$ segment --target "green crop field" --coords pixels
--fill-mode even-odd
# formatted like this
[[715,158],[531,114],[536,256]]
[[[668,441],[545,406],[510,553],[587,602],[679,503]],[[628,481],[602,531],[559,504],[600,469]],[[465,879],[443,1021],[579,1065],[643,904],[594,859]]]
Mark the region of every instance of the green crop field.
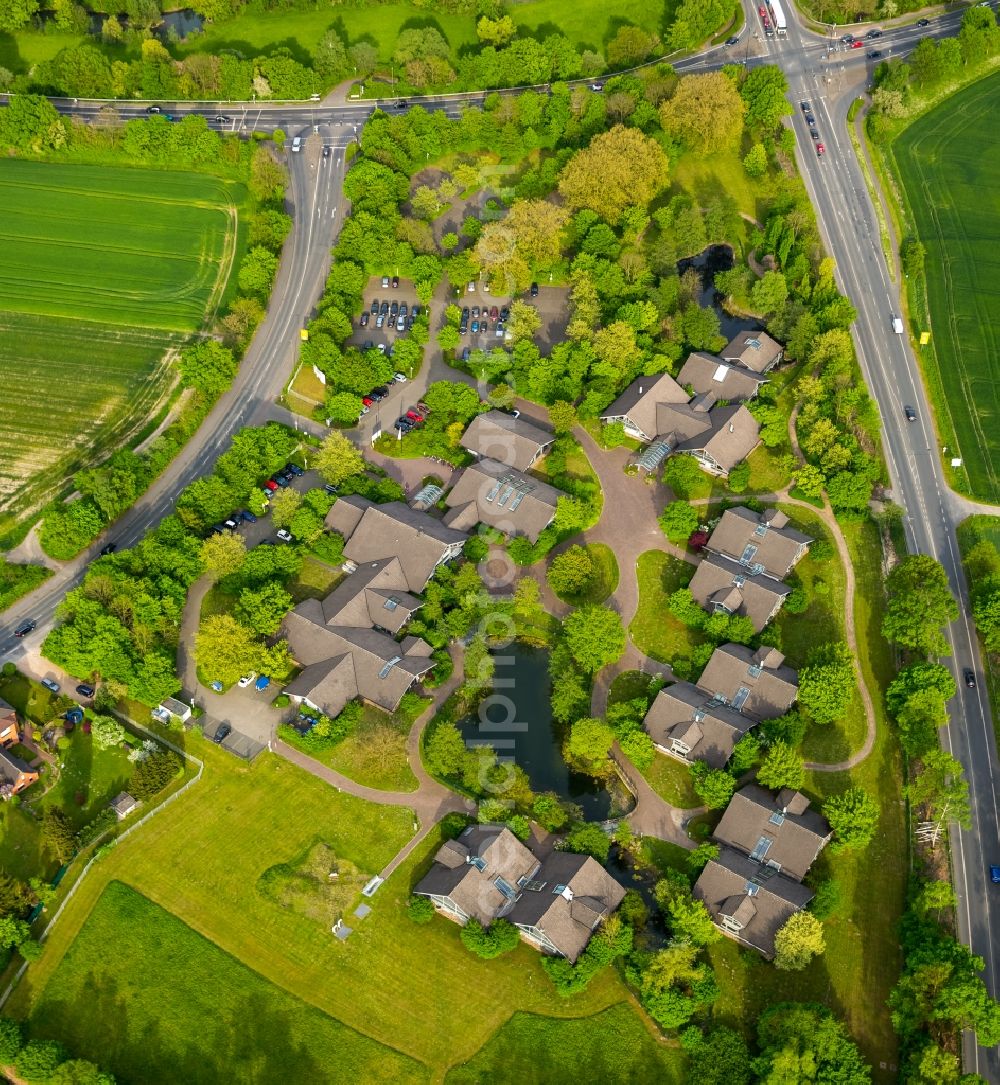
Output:
[[[929,310],[932,347],[922,352],[925,364],[936,408],[950,413],[952,426],[941,425],[945,432],[953,428],[968,476],[970,493],[981,499],[1000,503],[1000,331],[995,318],[1000,299],[1000,145],[983,135],[989,131],[994,111],[1000,107],[1000,77],[994,75],[951,97],[903,131],[891,148],[918,236],[926,248],[926,305]],[[924,300],[915,290],[919,320]]]
[[0,249],[0,379],[6,392],[0,405],[0,513],[24,512],[100,450],[119,446],[155,409],[170,385],[169,352],[200,327],[221,300],[236,249],[236,210],[244,198],[243,186],[197,174],[7,160],[0,163]]

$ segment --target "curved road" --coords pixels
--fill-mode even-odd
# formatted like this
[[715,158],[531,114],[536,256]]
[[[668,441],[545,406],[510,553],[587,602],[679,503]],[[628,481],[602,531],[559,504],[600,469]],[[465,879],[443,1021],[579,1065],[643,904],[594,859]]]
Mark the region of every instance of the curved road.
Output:
[[[963,764],[970,784],[972,828],[951,835],[961,937],[985,960],[985,982],[995,997],[1000,989],[1000,947],[995,948],[991,931],[1000,928],[1000,907],[989,888],[987,865],[1000,859],[996,743],[954,530],[969,506],[947,488],[937,449],[930,410],[908,337],[892,334],[891,315],[900,311],[898,289],[889,277],[867,188],[847,134],[846,110],[870,80],[869,46],[890,57],[908,53],[923,36],[953,36],[960,25],[962,11],[936,17],[926,29],[911,24],[887,30],[879,40],[854,51],[841,44],[833,27],[826,38],[805,28],[791,9],[787,37],[765,39],[755,5],[746,5],[747,24],[734,48],[718,47],[675,63],[680,72],[708,70],[726,63],[775,63],[784,70],[797,111],[790,121],[797,135],[800,168],[829,250],[836,261],[841,288],[859,310],[853,333],[862,372],[881,410],[884,442],[895,499],[906,509],[905,528],[909,550],[934,556],[945,567],[963,613],[948,631],[956,675],[969,666],[978,676],[977,690],[961,689],[951,705],[952,725],[942,733],[942,742]],[[312,139],[303,154],[289,154],[294,227],[287,242],[267,316],[245,358],[232,390],[223,397],[190,443],[140,501],[111,530],[116,541],[128,546],[170,510],[183,485],[208,471],[239,428],[263,420],[289,374],[301,328],[321,291],[338,221],[344,213],[340,189],[344,171],[343,149],[375,107],[373,102],[321,103],[270,105],[176,103],[170,112],[230,116],[225,128],[238,131],[280,127],[290,134],[308,134],[316,124],[324,141],[334,148],[329,159],[321,159]],[[23,650],[10,634],[19,621],[30,614],[40,626],[29,640],[38,640],[51,623],[57,600],[79,580],[96,546],[10,610],[0,620],[0,652],[13,658]],[[981,1049],[968,1034],[964,1046],[965,1069],[1000,1082],[998,1049]],[[464,103],[483,99],[482,92],[408,100],[455,115]],[[802,98],[812,103],[828,153],[820,160],[797,105]],[[99,123],[103,103],[56,100],[59,110]],[[145,115],[145,103],[115,103],[122,118]],[[917,406],[918,421],[906,423],[902,406]]]

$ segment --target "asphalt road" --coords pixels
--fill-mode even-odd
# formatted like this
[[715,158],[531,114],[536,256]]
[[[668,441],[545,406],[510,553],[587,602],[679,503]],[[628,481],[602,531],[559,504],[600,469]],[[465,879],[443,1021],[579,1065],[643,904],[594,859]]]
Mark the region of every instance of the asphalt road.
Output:
[[[852,100],[865,91],[871,60],[852,58],[842,47],[827,60],[825,45],[817,49],[815,36],[790,24],[787,40],[768,42],[770,59],[784,69],[795,109],[791,122],[797,137],[799,165],[829,251],[836,261],[841,289],[857,307],[858,317],[852,329],[862,373],[881,410],[884,443],[894,498],[906,511],[904,523],[909,551],[933,556],[943,565],[961,606],[961,616],[947,631],[959,693],[949,705],[952,724],[941,732],[942,745],[962,762],[970,785],[972,828],[951,834],[960,937],[985,961],[984,979],[994,997],[1000,989],[1000,956],[992,935],[994,913],[1000,930],[1000,908],[988,876],[988,864],[1000,861],[996,749],[987,692],[954,530],[966,514],[963,502],[946,487],[932,416],[908,336],[893,333],[892,316],[900,312],[898,286],[890,280],[868,191],[848,135],[847,112]],[[913,28],[886,34],[871,46],[895,54],[908,50],[926,33],[942,36],[956,31],[962,14],[939,18],[928,29]],[[972,1034],[965,1035],[964,1066],[991,1081],[1000,1081],[998,1050],[977,1048]],[[827,153],[818,157],[799,101],[810,101]],[[978,688],[966,689],[961,676],[965,667],[975,670]],[[906,421],[905,406],[916,408],[916,421]]]
[[[857,307],[858,317],[852,330],[863,374],[881,410],[884,442],[895,500],[906,509],[905,528],[909,550],[934,556],[945,567],[963,614],[948,630],[960,692],[951,704],[952,724],[942,732],[942,744],[962,762],[969,780],[973,820],[971,830],[953,832],[953,862],[961,936],[985,961],[985,981],[994,997],[1000,989],[1000,954],[991,936],[993,913],[1000,914],[987,874],[989,862],[1000,861],[1000,804],[996,795],[997,755],[985,685],[954,529],[966,513],[963,502],[948,490],[942,471],[929,407],[908,338],[892,333],[891,316],[899,311],[898,291],[888,273],[867,188],[847,135],[846,114],[851,101],[866,89],[875,63],[867,54],[877,48],[884,57],[906,55],[922,37],[956,34],[963,11],[935,18],[926,29],[910,24],[854,50],[839,40],[843,28],[831,28],[827,37],[803,29],[787,0],[788,37],[766,38],[754,4],[746,4],[747,23],[736,46],[720,46],[676,63],[679,72],[707,70],[729,63],[777,63],[785,72],[796,109],[791,123],[797,135],[800,168],[829,251],[836,261],[841,289]],[[292,370],[298,335],[322,289],[337,225],[345,212],[341,194],[344,148],[377,105],[391,112],[397,104],[391,99],[381,102],[287,104],[159,103],[172,113],[227,117],[217,127],[231,131],[282,128],[289,135],[313,135],[302,154],[289,154],[294,225],[284,251],[267,318],[254,339],[235,382],[182,453],[140,501],[108,533],[121,546],[132,544],[173,507],[177,494],[192,479],[208,472],[237,430],[266,419],[270,407]],[[77,583],[103,540],[6,613],[0,623],[0,654],[15,659],[21,648],[11,632],[25,616],[39,622],[29,641],[41,639],[64,592]],[[964,1047],[965,1068],[1000,1082],[998,1049],[981,1049],[967,1035]],[[456,114],[464,103],[483,99],[481,93],[409,98],[408,102]],[[59,110],[100,124],[102,103],[55,99]],[[798,105],[803,98],[811,101],[827,153],[819,159]],[[115,104],[121,117],[145,116],[145,104]],[[966,666],[975,670],[978,688],[968,691],[960,680]],[[916,407],[917,421],[905,421],[903,406]],[[319,157],[319,141],[332,145],[330,158]]]

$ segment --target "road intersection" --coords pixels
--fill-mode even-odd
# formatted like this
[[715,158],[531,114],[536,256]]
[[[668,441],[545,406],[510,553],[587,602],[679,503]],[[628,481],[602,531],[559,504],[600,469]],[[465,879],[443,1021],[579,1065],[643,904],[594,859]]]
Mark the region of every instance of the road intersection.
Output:
[[[948,630],[956,676],[968,666],[979,676],[975,690],[963,687],[950,705],[953,723],[941,733],[943,746],[960,760],[970,783],[972,829],[951,834],[960,937],[985,960],[985,980],[992,996],[1000,994],[1000,951],[992,936],[994,912],[1000,929],[1000,904],[991,891],[987,866],[1000,858],[1000,802],[997,791],[997,754],[984,678],[955,532],[969,505],[947,488],[917,360],[906,336],[892,333],[892,315],[900,312],[898,287],[889,274],[867,185],[848,136],[847,111],[852,101],[866,91],[875,62],[866,49],[847,49],[833,26],[823,36],[806,27],[790,3],[787,37],[767,38],[753,5],[740,41],[674,63],[680,73],[710,70],[730,63],[779,65],[789,82],[800,169],[830,255],[836,260],[840,287],[859,312],[852,331],[863,375],[880,408],[893,497],[906,511],[904,523],[908,548],[940,560],[961,603],[961,616]],[[171,510],[183,486],[208,471],[239,429],[265,421],[294,366],[299,334],[322,290],[337,229],[347,210],[342,193],[346,147],[377,106],[392,112],[397,100],[287,103],[170,103],[173,115],[228,116],[225,128],[238,131],[281,128],[288,136],[313,134],[304,153],[288,154],[293,228],[287,240],[266,318],[248,350],[235,381],[182,452],[139,501],[109,531],[120,547],[133,544]],[[81,580],[103,539],[4,614],[0,624],[0,652],[12,659],[25,649],[11,635],[25,616],[36,619],[35,646],[51,626],[59,599]],[[957,34],[962,11],[936,18],[926,27],[885,28],[876,44],[883,57],[905,55],[923,38]],[[146,115],[146,103],[90,102],[54,99],[61,112],[101,124],[110,104],[122,120]],[[968,1034],[963,1051],[966,1070],[1000,1081],[998,1049],[981,1049]],[[483,92],[406,99],[456,117],[465,104],[482,102]],[[811,102],[828,153],[819,158],[797,105],[801,99]],[[906,421],[903,405],[916,407],[916,422]],[[328,158],[317,153],[320,140],[332,148]]]

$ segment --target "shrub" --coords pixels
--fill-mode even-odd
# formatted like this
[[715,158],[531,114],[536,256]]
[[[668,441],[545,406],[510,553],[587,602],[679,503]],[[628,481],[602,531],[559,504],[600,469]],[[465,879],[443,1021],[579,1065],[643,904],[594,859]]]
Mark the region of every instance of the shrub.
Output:
[[6,1017],[0,1017],[0,1064],[7,1065],[12,1064],[24,1045],[23,1033],[21,1023]]
[[140,801],[145,801],[151,799],[170,783],[183,768],[183,760],[177,753],[165,747],[160,747],[157,751],[137,764],[130,779],[128,789],[130,794]]
[[416,895],[411,895],[408,903],[407,910],[408,917],[415,923],[421,925],[428,923],[433,919],[435,910],[432,902],[428,897]]
[[603,864],[607,859],[610,847],[610,840],[598,824],[590,823],[578,823],[572,827],[565,840],[566,849],[579,854],[589,854]]
[[486,928],[473,917],[461,930],[460,937],[462,942],[469,951],[484,959],[492,959],[513,951],[517,946],[520,940],[518,929],[506,919],[497,919]]
[[474,819],[468,815],[454,811],[445,815],[438,824],[444,839],[457,839],[469,825],[474,824]]
[[60,1043],[50,1040],[30,1040],[15,1058],[14,1064],[19,1076],[25,1081],[31,1083],[39,1083],[46,1082],[65,1057],[65,1051]]
[[2,675],[8,678],[13,677],[17,672],[17,668],[13,662],[8,661],[3,664],[2,669]]

